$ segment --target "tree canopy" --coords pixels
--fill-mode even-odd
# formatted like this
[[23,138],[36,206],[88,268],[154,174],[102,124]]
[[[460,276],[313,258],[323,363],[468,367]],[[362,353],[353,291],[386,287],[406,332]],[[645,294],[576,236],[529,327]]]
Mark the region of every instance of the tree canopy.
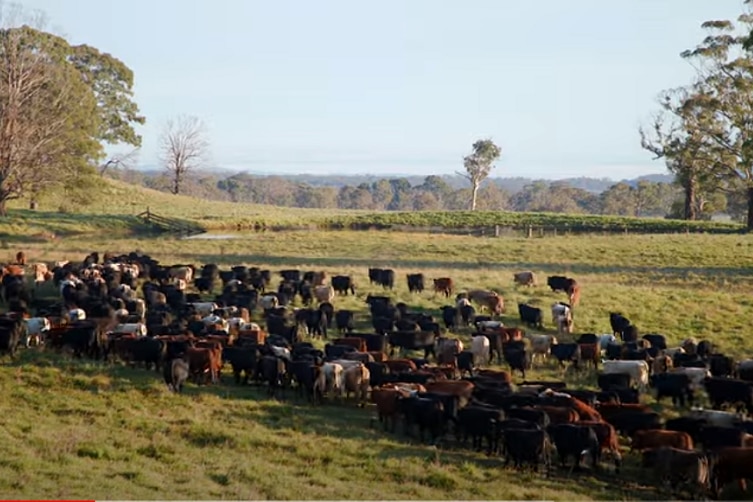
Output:
[[36,193],[85,172],[94,172],[94,167],[103,157],[105,144],[127,143],[139,147],[141,140],[133,126],[145,122],[132,98],[133,74],[126,65],[114,57],[89,46],[72,46],[62,37],[24,25],[0,29],[0,164],[0,215],[6,215],[7,201]]

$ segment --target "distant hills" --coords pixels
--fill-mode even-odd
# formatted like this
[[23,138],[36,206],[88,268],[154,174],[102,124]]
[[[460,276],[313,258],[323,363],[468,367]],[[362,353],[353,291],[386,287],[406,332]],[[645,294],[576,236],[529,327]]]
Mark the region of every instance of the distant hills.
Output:
[[[381,179],[390,178],[406,178],[412,186],[420,185],[427,175],[372,174],[338,175],[304,174],[283,174],[275,175],[256,173],[249,171],[215,168],[199,172],[193,172],[193,176],[227,177],[244,172],[252,176],[265,177],[275,176],[296,183],[305,183],[313,187],[322,187],[326,186],[341,187],[346,185],[357,186],[363,183],[370,184]],[[603,192],[616,183],[623,182],[633,186],[642,181],[673,183],[674,177],[670,174],[656,174],[642,176],[630,179],[616,180],[605,177],[601,178],[581,177],[556,180],[519,177],[491,177],[487,180],[496,184],[510,193],[520,192],[524,186],[539,182],[547,184],[558,183],[565,183],[572,187],[581,189],[591,193],[598,194]],[[468,180],[458,175],[441,175],[440,177],[454,189],[464,188],[468,187]],[[155,166],[143,166],[136,169],[148,176],[153,176],[165,172]]]

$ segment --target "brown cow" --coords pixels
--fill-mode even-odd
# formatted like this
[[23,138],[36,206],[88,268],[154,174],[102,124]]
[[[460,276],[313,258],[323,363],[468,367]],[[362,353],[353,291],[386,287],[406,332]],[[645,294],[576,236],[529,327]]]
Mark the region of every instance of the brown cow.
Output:
[[478,376],[484,377],[496,380],[502,383],[512,383],[512,377],[510,372],[502,370],[480,369],[476,372]]
[[611,424],[598,420],[583,420],[575,423],[578,425],[589,426],[595,432],[600,444],[601,450],[610,453],[615,464],[615,471],[619,473],[622,458],[620,452],[618,434]]
[[16,255],[16,264],[17,264],[21,266],[25,266],[26,264],[26,256],[24,252],[25,251],[19,251]]
[[217,357],[217,353],[215,349],[189,347],[186,352],[189,362],[190,372],[196,383],[199,383],[200,377],[205,376],[209,372],[212,383],[217,383],[218,379],[218,366],[221,365],[221,354],[218,362]]
[[746,479],[753,479],[753,448],[747,447],[725,447],[716,451],[716,460],[714,470],[716,477],[716,482],[714,487],[715,495],[719,496],[719,493],[724,486],[732,481],[738,481],[741,491],[747,491]]
[[573,282],[573,283],[567,292],[569,298],[569,302],[572,308],[578,305],[580,298],[580,287],[577,283]]
[[693,441],[690,435],[686,432],[658,429],[651,429],[649,430],[642,430],[636,431],[632,438],[631,447],[631,451],[649,449],[663,447],[671,447],[683,450],[693,450]]
[[521,285],[528,286],[536,286],[536,278],[534,273],[530,271],[526,271],[524,272],[514,273],[514,283]]
[[381,387],[383,388],[372,389],[371,395],[371,399],[376,405],[379,420],[383,425],[384,429],[387,430],[388,422],[391,421],[391,431],[395,433],[396,424],[399,410],[398,405],[398,400],[401,395],[400,391],[394,387]]
[[578,412],[574,409],[569,407],[551,406],[538,406],[537,408],[546,412],[549,418],[551,424],[557,424],[574,423],[580,419]]
[[601,353],[598,342],[597,344],[578,344],[580,349],[581,361],[586,363],[590,363],[594,368],[594,369],[598,369],[599,363],[601,359]]
[[498,315],[504,313],[504,300],[499,294],[493,291],[485,290],[470,290],[467,294],[469,300],[474,301],[481,305],[482,309],[485,308],[494,314]]
[[433,280],[434,288],[435,293],[442,293],[448,298],[450,297],[454,289],[453,279],[449,278],[439,278]]
[[365,406],[370,386],[370,373],[367,367],[363,364],[346,368],[345,367],[342,376],[343,387],[346,399],[352,391],[355,394],[356,400],[361,407]]
[[390,373],[415,372],[417,369],[416,363],[409,359],[393,359],[384,361],[383,364],[389,369]]
[[457,380],[446,380],[444,381],[427,382],[425,385],[427,392],[433,392],[453,395],[459,397],[460,399],[459,407],[463,407],[471,398],[474,387],[473,383],[467,381]]

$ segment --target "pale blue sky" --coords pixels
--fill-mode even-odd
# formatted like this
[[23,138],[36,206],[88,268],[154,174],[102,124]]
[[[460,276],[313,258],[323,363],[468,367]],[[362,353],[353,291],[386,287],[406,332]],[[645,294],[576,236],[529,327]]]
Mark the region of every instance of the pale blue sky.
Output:
[[254,172],[450,174],[460,167],[475,138],[490,137],[503,147],[503,156],[492,175],[558,178],[573,176],[623,177],[664,172],[664,166],[640,148],[637,127],[656,110],[655,100],[659,90],[688,83],[693,69],[678,54],[702,40],[701,22],[711,19],[735,19],[742,11],[743,0],[386,0],[369,2],[350,0],[21,0],[24,7],[44,9],[55,29],[74,43],[86,43],[117,56],[134,70],[136,99],[147,119],[139,164],[156,165],[159,134],[166,119],[179,114],[199,115],[209,126],[212,165]]

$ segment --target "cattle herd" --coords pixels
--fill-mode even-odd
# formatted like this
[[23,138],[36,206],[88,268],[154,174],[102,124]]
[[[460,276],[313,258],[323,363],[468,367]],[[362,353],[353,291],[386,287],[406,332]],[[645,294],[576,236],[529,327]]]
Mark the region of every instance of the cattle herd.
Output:
[[[709,341],[690,338],[673,348],[660,333],[642,334],[622,313],[609,313],[612,334],[573,334],[573,316],[580,299],[580,285],[570,277],[552,276],[546,280],[551,290],[565,292],[569,301],[550,306],[556,334],[543,332],[544,311],[529,304],[518,304],[519,326],[507,326],[500,319],[506,308],[501,294],[481,289],[458,291],[451,277],[433,278],[433,294],[449,299],[437,318],[384,295],[396,288],[394,270],[369,268],[368,281],[383,291],[363,297],[368,308],[370,329],[357,331],[359,312],[334,308],[337,296],[356,295],[357,285],[350,276],[282,269],[277,289],[271,271],[242,265],[223,271],[216,265],[164,265],[144,254],[117,255],[92,253],[79,262],[25,264],[20,252],[16,262],[2,268],[2,296],[8,311],[0,317],[0,350],[14,357],[19,347],[68,351],[74,356],[112,361],[117,359],[161,372],[169,388],[180,393],[185,381],[218,383],[227,363],[237,385],[255,384],[271,397],[283,398],[291,391],[314,405],[353,398],[361,406],[372,403],[383,427],[395,433],[398,421],[404,434],[417,435],[421,441],[456,441],[504,458],[506,464],[550,471],[555,453],[562,467],[600,469],[603,454],[619,476],[622,460],[620,441],[640,458],[640,466],[679,493],[718,495],[723,488],[736,480],[745,491],[745,479],[753,479],[753,421],[745,417],[753,413],[753,360],[738,360],[717,352]],[[534,365],[564,372],[595,372],[595,388],[570,388],[565,381],[526,381],[526,374]],[[406,275],[409,294],[418,296],[425,291],[423,274]],[[513,276],[515,287],[536,288],[536,276],[530,270]],[[664,414],[655,409],[668,398],[674,405]],[[698,408],[705,393],[712,409]],[[647,394],[652,394],[658,405],[645,405]],[[463,339],[447,335],[462,332],[471,334]],[[51,298],[38,293],[46,288],[54,292]],[[520,373],[523,381],[513,382],[514,372]],[[528,334],[522,327],[538,328]]]

